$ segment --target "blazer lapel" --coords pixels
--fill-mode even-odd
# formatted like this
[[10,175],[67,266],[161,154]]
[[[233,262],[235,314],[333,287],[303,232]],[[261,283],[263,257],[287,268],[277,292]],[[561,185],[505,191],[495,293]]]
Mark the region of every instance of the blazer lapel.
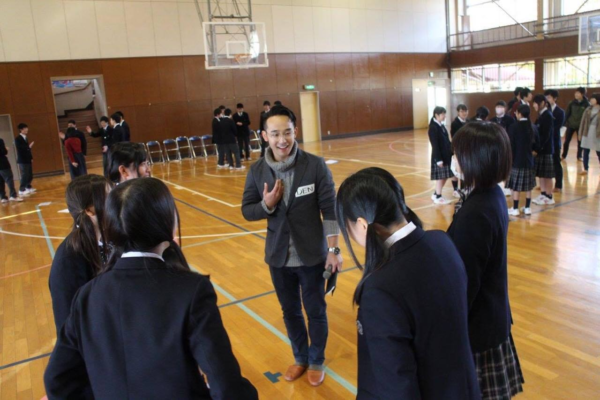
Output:
[[296,193],[302,179],[306,171],[308,164],[308,158],[299,148],[298,150],[297,159],[294,172],[294,177],[293,184],[291,189],[289,201],[287,207],[288,211],[290,209],[296,197]]

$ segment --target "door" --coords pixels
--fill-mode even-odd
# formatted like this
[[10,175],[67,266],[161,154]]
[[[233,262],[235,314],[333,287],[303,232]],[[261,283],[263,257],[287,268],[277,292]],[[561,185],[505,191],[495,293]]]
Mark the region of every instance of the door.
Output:
[[302,137],[304,143],[316,142],[321,141],[321,137],[319,105],[318,92],[300,92],[300,101],[302,121]]
[[431,79],[427,80],[421,79],[415,79],[413,82],[413,125],[414,129],[423,129],[427,128],[435,107],[440,106],[448,109],[448,81],[444,79]]
[[13,134],[11,120],[9,115],[0,115],[0,138],[3,140],[8,151],[7,157],[10,163],[14,178],[17,182],[20,178],[20,172],[17,167],[16,158],[16,150],[14,144],[14,136]]

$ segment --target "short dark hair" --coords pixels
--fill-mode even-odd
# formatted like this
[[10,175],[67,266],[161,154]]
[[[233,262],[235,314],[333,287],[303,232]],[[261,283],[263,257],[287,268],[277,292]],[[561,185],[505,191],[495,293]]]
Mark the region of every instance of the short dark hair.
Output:
[[576,90],[576,91],[581,93],[584,97],[586,95],[587,91],[585,87],[578,87]]
[[263,106],[267,106],[265,105],[271,106],[271,105],[270,101],[266,100],[263,102]]
[[116,112],[111,115],[111,120],[112,118],[115,122],[120,123],[122,119],[122,116],[118,113]]
[[274,103],[275,106],[282,106],[282,102],[278,100],[277,99]]
[[20,131],[26,128],[28,128],[28,125],[24,123],[19,123],[18,126],[18,130]]
[[215,117],[220,115],[221,113],[221,109],[219,108],[215,108],[217,109],[214,109],[213,113]]
[[223,105],[221,105],[220,104],[219,109],[224,110],[227,108]]
[[471,122],[459,130],[455,135],[452,141],[452,148],[464,177],[465,188],[490,188],[499,183],[508,179],[512,165],[512,154],[510,141],[505,129],[498,124],[490,122]]
[[507,107],[507,103],[504,100],[500,100],[496,102],[495,106],[501,106],[505,108]]
[[557,90],[553,89],[549,89],[544,92],[544,96],[550,96],[556,99],[559,97],[559,93]]
[[108,123],[109,121],[108,117],[104,116],[103,116],[100,118],[100,122],[104,122]]
[[238,108],[244,108],[244,105],[242,103],[238,103],[236,107],[236,108],[240,109]]
[[296,127],[296,117],[293,111],[286,107],[282,105],[275,105],[268,113],[266,116],[265,123],[265,127],[267,124],[267,122],[269,118],[276,116],[284,116],[288,117],[293,124],[294,127]]
[[120,115],[122,119],[124,119],[124,115],[123,112],[119,111],[116,111],[115,113]]
[[599,105],[600,103],[600,93],[594,93],[589,97],[595,99]]
[[109,179],[113,182],[118,183],[121,179],[119,170],[119,166],[123,165],[128,168],[133,164],[136,171],[143,162],[147,161],[147,154],[143,145],[138,143],[130,142],[119,142],[112,145],[110,149],[108,163],[108,173]]
[[468,109],[466,105],[464,104],[459,104],[456,109],[458,111],[456,112],[463,111],[468,111]]
[[521,87],[516,87],[514,91],[513,92],[514,95],[516,96],[520,95],[520,91],[521,92],[523,88]]
[[528,105],[524,104],[522,104],[517,108],[516,112],[518,112],[523,118],[527,118],[529,119],[531,111],[531,109]]
[[232,113],[231,109],[227,108],[226,110],[225,108],[224,115],[226,116],[230,116]]
[[524,88],[520,91],[520,95],[521,99],[523,99],[528,96],[531,92],[532,91],[528,88]]
[[476,111],[476,113],[475,118],[479,118],[483,120],[486,120],[490,113],[488,108],[484,106],[480,106]]
[[440,106],[436,106],[433,111],[433,116],[437,115],[444,114],[447,112],[445,108]]
[[541,106],[541,103],[545,103],[546,104],[548,103],[546,98],[545,96],[541,94],[536,94],[533,99],[533,103],[538,104],[538,106]]
[[72,119],[68,120],[69,125],[70,124],[72,124],[76,125],[76,121],[73,119]]

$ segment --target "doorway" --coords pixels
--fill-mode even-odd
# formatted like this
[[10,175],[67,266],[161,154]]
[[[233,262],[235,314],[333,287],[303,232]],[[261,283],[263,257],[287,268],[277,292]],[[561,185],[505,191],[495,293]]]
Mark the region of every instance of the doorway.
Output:
[[413,101],[413,125],[414,129],[423,129],[427,128],[435,107],[440,106],[448,109],[448,79],[415,79],[412,81]]
[[321,141],[321,130],[319,104],[319,97],[318,92],[300,92],[300,103],[302,122],[302,137],[304,143],[318,142]]
[[8,151],[7,157],[9,161],[13,173],[14,181],[17,182],[20,178],[20,172],[17,166],[16,151],[14,143],[14,135],[13,133],[11,119],[9,115],[0,115],[0,137],[3,141]]
[[[87,140],[87,150],[86,163],[88,169],[102,166],[101,137],[91,137],[87,131],[88,126],[94,132],[98,132],[100,128],[100,118],[107,115],[107,110],[103,78],[100,74],[93,76],[76,76],[51,78],[51,84],[54,100],[58,131],[65,133],[68,127],[69,121],[74,120],[79,131],[83,132]],[[69,169],[69,162],[63,146],[61,148],[65,173]]]

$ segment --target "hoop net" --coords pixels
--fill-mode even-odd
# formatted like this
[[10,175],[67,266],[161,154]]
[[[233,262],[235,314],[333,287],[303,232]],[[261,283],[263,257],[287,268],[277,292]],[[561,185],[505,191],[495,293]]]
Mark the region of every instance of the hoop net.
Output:
[[234,56],[234,59],[238,65],[242,68],[248,68],[248,66],[253,57],[252,58],[252,54],[248,53],[239,53]]

